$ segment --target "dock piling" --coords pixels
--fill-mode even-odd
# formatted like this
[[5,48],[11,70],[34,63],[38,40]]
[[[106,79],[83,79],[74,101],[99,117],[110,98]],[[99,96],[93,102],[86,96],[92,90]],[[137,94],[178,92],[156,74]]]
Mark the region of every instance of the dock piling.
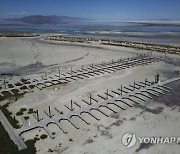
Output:
[[108,99],[108,88],[106,94],[106,99]]
[[47,80],[47,72],[45,72],[45,80]]
[[91,100],[92,98],[91,93],[90,95],[90,104],[92,104]]
[[71,66],[71,76],[73,72],[72,67]]
[[73,110],[73,101],[71,99],[71,108],[70,108],[72,112]]
[[112,58],[112,63],[113,65],[114,61]]
[[36,110],[37,118],[38,123],[40,121],[39,116],[38,110]]
[[158,73],[155,77],[155,83],[158,83],[159,81],[159,75]]
[[50,105],[49,108],[49,116],[52,117],[50,109]]
[[167,56],[166,50],[165,53],[165,60]]
[[60,79],[61,75],[61,71],[62,70],[58,69],[59,77]]
[[146,77],[145,80],[145,86],[146,88],[147,79]]
[[179,75],[179,71],[180,70],[176,71],[177,78]]
[[7,88],[6,84],[6,80],[4,78],[4,82],[5,90]]
[[122,94],[122,84],[121,86],[121,96]]

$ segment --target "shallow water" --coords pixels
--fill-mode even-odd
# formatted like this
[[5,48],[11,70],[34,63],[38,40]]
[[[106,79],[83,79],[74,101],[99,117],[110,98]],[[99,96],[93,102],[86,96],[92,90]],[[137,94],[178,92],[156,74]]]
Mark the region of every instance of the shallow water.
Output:
[[100,39],[104,38],[109,39],[123,40],[132,41],[145,42],[156,43],[165,44],[180,45],[180,25],[167,24],[165,25],[157,23],[156,24],[138,23],[121,23],[123,22],[101,23],[93,23],[88,22],[90,23],[78,23],[60,24],[52,25],[48,24],[40,25],[20,24],[9,26],[0,26],[0,32],[9,31],[17,31],[24,32],[22,31],[34,32],[43,34],[45,33],[66,34],[75,36],[79,36],[96,38]]

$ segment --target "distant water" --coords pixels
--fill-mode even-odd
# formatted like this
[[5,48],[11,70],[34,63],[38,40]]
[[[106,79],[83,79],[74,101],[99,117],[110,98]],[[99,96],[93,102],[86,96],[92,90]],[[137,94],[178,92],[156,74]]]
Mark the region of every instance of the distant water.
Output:
[[153,24],[149,24],[127,23],[118,22],[108,23],[95,23],[91,22],[93,23],[75,23],[67,24],[47,25],[49,24],[41,25],[36,25],[22,24],[4,26],[0,25],[0,32],[6,31],[29,32],[34,32],[42,34],[45,33],[66,34],[75,36],[79,36],[96,38],[100,39],[104,38],[106,39],[125,40],[130,41],[147,42],[154,43],[180,45],[180,25],[173,25]]

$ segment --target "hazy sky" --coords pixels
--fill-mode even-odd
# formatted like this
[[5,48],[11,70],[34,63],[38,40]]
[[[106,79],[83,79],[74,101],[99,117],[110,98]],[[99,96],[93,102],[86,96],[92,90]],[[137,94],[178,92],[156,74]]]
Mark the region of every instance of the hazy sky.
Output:
[[6,18],[10,18],[19,17],[30,15],[63,15],[77,17],[82,17],[90,19],[100,20],[107,21],[113,21],[132,20],[161,19],[165,19],[180,20],[180,0],[0,0],[0,19]]

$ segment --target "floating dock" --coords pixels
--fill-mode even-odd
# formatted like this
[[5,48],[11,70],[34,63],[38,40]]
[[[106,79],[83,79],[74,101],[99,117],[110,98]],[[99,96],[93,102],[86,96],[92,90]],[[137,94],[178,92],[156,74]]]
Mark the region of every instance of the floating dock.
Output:
[[[90,123],[84,119],[82,118],[82,114],[85,113],[97,120],[101,120],[91,113],[92,110],[96,110],[102,114],[107,117],[109,117],[109,115],[101,110],[102,107],[104,107],[115,113],[118,113],[110,107],[109,104],[113,105],[116,107],[121,109],[122,111],[127,109],[127,108],[123,106],[132,107],[134,106],[134,104],[138,105],[139,103],[135,98],[145,102],[149,99],[152,99],[152,96],[156,96],[157,98],[160,94],[164,94],[174,89],[166,86],[166,84],[173,82],[175,82],[180,79],[180,78],[173,78],[162,82],[147,81],[149,80],[145,79],[145,81],[135,83],[135,82],[127,87],[119,86],[121,87],[116,90],[107,90],[102,97],[102,95],[96,95],[101,99],[100,101],[90,95],[90,96],[87,100],[83,100],[81,101],[87,105],[84,107],[81,105],[71,100],[70,105],[65,107],[69,110],[67,114],[64,114],[61,112],[56,107],[55,109],[58,113],[58,115],[53,115],[51,111],[51,107],[49,105],[48,111],[45,111],[46,114],[48,118],[46,119],[40,119],[39,116],[38,109],[35,114],[34,112],[34,117],[38,121],[29,125],[26,122],[21,128],[17,129],[13,128],[10,124],[7,124],[11,126],[7,128],[6,125],[3,125],[7,131],[8,131],[10,136],[16,136],[16,139],[13,139],[13,137],[11,137],[15,143],[16,144],[18,145],[19,150],[26,148],[26,147],[20,136],[21,136],[22,133],[29,131],[36,128],[43,128],[47,133],[49,137],[53,139],[55,137],[54,136],[51,131],[47,128],[48,125],[52,123],[56,125],[61,129],[64,134],[69,133],[61,127],[60,122],[60,121],[65,120],[69,122],[75,129],[79,129],[79,126],[78,126],[70,120],[73,116],[77,116],[78,117],[84,122],[89,125]],[[0,112],[1,119],[0,119],[3,123],[3,121],[7,121],[6,117],[4,116],[2,112]],[[129,99],[132,103],[127,102]],[[78,107],[78,109],[75,109],[74,106]]]
[[68,72],[64,74],[59,70],[57,75],[52,76],[48,76],[45,72],[45,76],[41,78],[37,79],[23,79],[16,83],[12,83],[11,81],[5,80],[1,81],[2,83],[0,87],[0,97],[4,97],[5,93],[7,92],[12,95],[16,95],[15,94],[14,90],[20,94],[23,94],[29,92],[33,92],[34,87],[35,87],[40,90],[42,89],[53,85],[66,83],[74,81],[81,79],[88,78],[95,76],[100,75],[107,73],[113,73],[113,72],[140,65],[146,65],[152,63],[157,62],[161,59],[155,58],[154,57],[147,55],[143,54],[135,57],[131,57],[123,59],[113,60],[109,62],[104,63],[95,65],[96,64],[91,64],[90,66],[86,67],[81,66],[83,67],[82,68],[78,70],[74,70],[71,68],[70,72]]

